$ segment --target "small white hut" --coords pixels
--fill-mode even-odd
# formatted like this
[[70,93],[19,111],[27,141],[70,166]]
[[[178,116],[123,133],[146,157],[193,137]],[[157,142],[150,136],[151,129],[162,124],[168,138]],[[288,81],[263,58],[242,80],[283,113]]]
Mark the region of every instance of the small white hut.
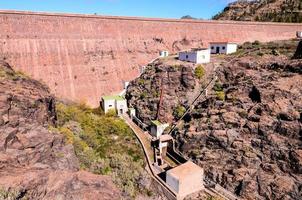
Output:
[[209,63],[210,61],[210,49],[206,48],[196,48],[188,51],[185,51],[179,52],[179,60],[184,61],[192,62],[195,63],[200,64],[205,63]]
[[121,96],[106,96],[102,97],[102,106],[105,113],[107,113],[109,110],[114,109],[118,115],[121,115],[127,112],[128,110],[127,103],[126,99]]
[[210,45],[211,49],[211,53],[214,54],[228,54],[235,53],[237,50],[238,45],[236,43],[228,42],[211,42]]

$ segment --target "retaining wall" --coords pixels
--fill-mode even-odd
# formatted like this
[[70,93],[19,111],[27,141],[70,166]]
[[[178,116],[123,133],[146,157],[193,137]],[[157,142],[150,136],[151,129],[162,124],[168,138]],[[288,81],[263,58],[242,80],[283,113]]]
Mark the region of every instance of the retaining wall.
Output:
[[123,81],[129,81],[139,75],[140,67],[153,58],[157,57],[160,50],[167,50],[175,52],[193,47],[203,46],[212,41],[229,41],[241,43],[254,40],[267,41],[294,38],[297,30],[302,30],[302,24],[240,22],[220,21],[205,21],[143,18],[127,17],[118,17],[86,15],[40,13],[9,11],[0,11],[0,57],[4,58],[17,69],[25,72],[34,78],[43,80],[58,97],[79,101],[84,101],[94,106],[99,105],[100,97],[105,94],[117,94],[123,89]]

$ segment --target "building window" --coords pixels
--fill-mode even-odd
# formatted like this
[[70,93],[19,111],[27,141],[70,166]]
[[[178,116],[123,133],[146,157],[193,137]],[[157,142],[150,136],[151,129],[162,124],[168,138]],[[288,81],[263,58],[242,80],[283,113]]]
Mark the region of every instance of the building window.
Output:
[[109,107],[112,107],[112,105],[109,105]]
[[186,59],[190,58],[188,57],[190,56],[186,55]]
[[225,46],[223,46],[222,49],[225,50]]
[[202,59],[205,59],[205,55],[202,55]]
[[211,48],[213,51],[214,47],[214,46],[212,46]]

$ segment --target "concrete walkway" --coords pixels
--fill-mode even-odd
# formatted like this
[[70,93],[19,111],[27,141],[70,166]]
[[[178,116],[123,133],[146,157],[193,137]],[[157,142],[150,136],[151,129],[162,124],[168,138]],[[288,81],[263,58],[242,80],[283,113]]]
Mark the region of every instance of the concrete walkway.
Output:
[[177,195],[160,177],[156,174],[152,164],[153,164],[154,160],[154,154],[153,149],[151,145],[151,141],[152,137],[146,132],[142,131],[130,118],[130,117],[125,114],[120,117],[128,124],[128,125],[133,131],[134,132],[142,147],[145,155],[148,167],[148,171],[151,176],[158,184],[161,188],[165,195],[169,200],[177,200]]

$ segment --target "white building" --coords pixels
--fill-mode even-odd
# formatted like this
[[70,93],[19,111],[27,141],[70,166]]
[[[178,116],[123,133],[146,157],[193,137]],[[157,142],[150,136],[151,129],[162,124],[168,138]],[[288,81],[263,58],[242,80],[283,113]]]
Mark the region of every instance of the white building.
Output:
[[168,57],[169,56],[169,52],[167,51],[160,51],[160,55],[159,53],[160,57]]
[[200,48],[196,49],[191,49],[193,50],[179,52],[179,60],[184,61],[186,61],[195,63],[199,64],[204,63],[209,63],[210,61],[210,49],[206,48]]
[[203,169],[192,162],[191,161],[187,161],[187,162],[181,165],[167,171],[166,174],[166,182],[177,194],[177,196],[180,200],[188,195],[195,193],[203,189],[204,189],[203,178],[204,171]]
[[302,38],[302,31],[297,31],[296,34],[297,38]]
[[159,138],[167,127],[170,125],[168,124],[163,124],[157,120],[153,121],[151,121],[152,125],[151,126],[151,135],[157,138]]
[[102,97],[102,106],[105,113],[107,113],[110,109],[114,109],[118,115],[121,115],[127,112],[128,110],[127,103],[126,99],[120,96],[106,96]]
[[237,46],[239,46],[235,43],[225,42],[212,42],[210,43],[211,53],[214,54],[228,54],[235,53],[237,50]]

